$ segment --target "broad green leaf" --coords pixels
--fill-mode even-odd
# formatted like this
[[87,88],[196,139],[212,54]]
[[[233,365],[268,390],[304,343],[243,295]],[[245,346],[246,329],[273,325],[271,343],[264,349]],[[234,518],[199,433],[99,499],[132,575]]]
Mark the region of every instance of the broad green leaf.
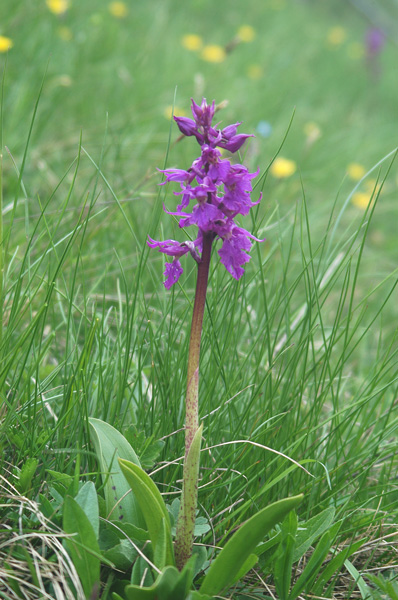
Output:
[[255,566],[258,561],[258,556],[254,554],[250,554],[245,561],[229,585],[232,586],[239,581]]
[[84,511],[72,497],[66,496],[63,509],[63,530],[69,534],[77,534],[72,537],[65,539],[65,543],[81,581],[86,597],[89,598],[95,586],[99,584],[100,574],[100,551],[95,533],[91,524]]
[[120,539],[127,539],[126,536],[127,536],[136,542],[144,542],[149,539],[149,534],[147,530],[139,528],[131,524],[126,522],[122,522],[110,521],[110,523],[113,523],[127,535],[123,535],[119,532]]
[[155,582],[151,587],[144,588],[136,585],[128,585],[125,589],[125,600],[185,600],[185,596],[183,597],[176,594],[176,587],[180,578],[180,574],[176,568],[172,566],[168,566],[158,577]]
[[162,517],[160,526],[158,539],[156,545],[154,549],[154,564],[161,570],[165,569],[166,563],[167,534],[168,535],[166,522],[164,517]]
[[262,541],[267,532],[285,517],[288,512],[298,506],[304,496],[300,495],[294,497],[283,499],[263,509],[253,516],[240,527],[227,543],[215,560],[212,563],[199,590],[202,594],[217,595],[233,581],[236,574],[246,561],[250,554],[253,554],[257,545]]
[[194,577],[202,570],[204,570],[208,565],[208,557],[206,547],[201,545],[194,545],[193,550],[193,556],[196,556],[196,561],[194,571]]
[[153,584],[155,579],[152,569],[148,568],[148,563],[142,556],[138,556],[134,563],[133,568],[131,574],[130,583],[137,586],[142,587],[149,587]]
[[190,588],[192,584],[193,572],[194,566],[196,561],[196,557],[191,557],[180,573],[174,566],[167,566],[158,577],[152,586],[146,588],[136,585],[130,585],[125,587],[125,596],[126,600],[186,600]]
[[113,563],[114,566],[122,571],[127,571],[131,566],[133,562],[137,556],[137,552],[128,540],[120,540],[120,542],[114,546],[102,552],[103,556],[108,560]]
[[185,600],[189,590],[191,588],[193,579],[194,568],[198,557],[195,555],[188,560],[183,569],[180,573],[177,581],[173,589],[173,594],[166,600]]
[[300,528],[297,532],[296,537],[296,546],[293,557],[293,562],[297,562],[306,552],[310,547],[314,541],[330,528],[334,520],[335,514],[335,507],[330,507],[303,523],[299,523]]
[[[159,491],[154,483],[148,475],[137,465],[126,460],[119,459],[120,467],[138,502],[145,520],[153,546],[154,556],[163,556],[164,551],[165,560],[167,565],[175,565],[170,524],[167,508]],[[158,545],[164,545],[164,550],[159,550]]]
[[144,527],[144,520],[137,501],[120,469],[118,458],[126,459],[140,467],[139,459],[131,446],[120,432],[106,422],[93,418],[89,418],[90,434],[91,440],[94,446],[100,467],[105,489],[105,497],[108,519],[115,520],[122,519],[139,527]]
[[295,600],[300,595],[303,590],[312,591],[311,585],[317,576],[330,549],[332,540],[330,532],[325,532],[319,541],[303,571],[293,587],[289,596],[289,600]]
[[93,482],[87,481],[81,488],[75,498],[76,501],[79,505],[84,511],[90,522],[92,526],[97,538],[99,534],[99,511],[98,500],[95,486]]

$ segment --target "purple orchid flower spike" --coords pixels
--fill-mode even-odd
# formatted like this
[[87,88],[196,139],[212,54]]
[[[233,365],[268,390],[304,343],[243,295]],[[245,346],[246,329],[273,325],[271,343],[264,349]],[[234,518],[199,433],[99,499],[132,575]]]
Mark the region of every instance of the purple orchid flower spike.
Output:
[[[250,135],[237,133],[239,122],[221,129],[211,126],[215,111],[215,101],[209,106],[204,98],[199,106],[192,100],[193,119],[182,117],[173,117],[184,136],[195,136],[201,148],[201,154],[187,170],[177,169],[162,170],[166,177],[164,184],[170,181],[179,183],[181,190],[175,194],[183,196],[175,211],[164,211],[179,217],[179,227],[183,228],[194,225],[197,229],[197,238],[193,241],[180,242],[173,240],[157,241],[149,238],[148,245],[173,258],[165,267],[165,286],[168,290],[178,281],[183,271],[179,258],[189,252],[198,265],[197,278],[189,347],[187,378],[185,437],[185,458],[183,470],[183,483],[180,509],[176,530],[175,555],[177,568],[181,571],[192,554],[197,498],[200,447],[203,425],[199,427],[198,409],[200,344],[212,246],[213,242],[222,241],[218,254],[222,264],[236,280],[244,275],[244,266],[250,259],[252,240],[260,241],[236,223],[235,218],[239,215],[247,215],[251,207],[259,203],[251,201],[252,180],[260,172],[251,173],[243,166],[222,157],[220,147],[234,154]],[[187,213],[192,202],[192,210]]]
[[[175,212],[166,212],[180,217],[179,226],[184,228],[194,224],[198,229],[197,238],[194,243],[195,249],[206,236],[212,242],[219,239],[224,243],[219,253],[221,261],[234,278],[239,279],[244,273],[243,265],[250,260],[249,252],[251,245],[249,232],[237,226],[233,219],[239,215],[247,215],[251,207],[258,203],[251,201],[252,186],[251,181],[260,172],[251,173],[241,164],[232,164],[230,160],[223,158],[220,148],[236,153],[251,134],[238,134],[237,129],[241,123],[237,122],[221,129],[211,126],[215,111],[215,101],[208,105],[204,98],[200,105],[192,101],[192,111],[193,119],[185,117],[173,117],[184,136],[195,136],[201,148],[201,154],[187,170],[177,169],[168,169],[161,171],[167,176],[162,185],[172,180],[180,184],[181,191],[175,193],[183,197]],[[174,258],[165,271],[166,278],[165,285],[168,289],[177,282],[183,270],[178,259],[190,251],[186,245],[170,240],[160,243],[150,239],[148,245]],[[192,201],[196,202],[191,213],[185,212]]]

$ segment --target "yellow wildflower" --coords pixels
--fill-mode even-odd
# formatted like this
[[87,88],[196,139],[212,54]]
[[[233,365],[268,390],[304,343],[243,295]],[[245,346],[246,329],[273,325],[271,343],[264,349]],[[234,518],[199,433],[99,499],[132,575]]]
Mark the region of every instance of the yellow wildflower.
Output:
[[64,41],[68,41],[72,40],[73,36],[72,30],[68,27],[64,26],[65,27],[59,27],[57,33],[58,31],[58,36]]
[[357,163],[352,163],[348,165],[347,169],[347,173],[351,180],[358,181],[365,175],[366,171],[366,170],[361,164]]
[[367,208],[369,203],[372,196],[372,194],[368,192],[362,192],[358,191],[353,194],[353,195],[351,199],[352,203],[359,208],[363,210]]
[[347,35],[345,30],[343,27],[339,26],[335,26],[329,30],[327,38],[328,41],[330,45],[336,46],[341,45],[345,40]]
[[69,6],[69,1],[67,0],[46,0],[46,3],[49,10],[54,14],[59,15],[63,14],[68,10]]
[[297,168],[295,161],[291,160],[281,157],[277,157],[272,164],[270,168],[271,174],[275,177],[281,179],[287,178],[294,174]]
[[13,47],[13,43],[11,39],[7,37],[3,36],[0,36],[0,53],[2,53],[6,52]]
[[183,47],[191,51],[197,51],[201,49],[203,44],[202,39],[199,35],[193,34],[187,34],[182,37],[182,38],[181,42]]
[[224,61],[226,57],[225,49],[221,46],[217,45],[208,45],[203,48],[201,53],[201,57],[205,60],[209,62],[216,63],[220,63]]
[[237,36],[242,42],[250,42],[254,39],[256,35],[255,31],[253,27],[249,25],[243,25],[238,29]]
[[176,116],[186,116],[186,114],[185,110],[180,108],[176,106],[174,106],[174,113],[173,110],[173,106],[171,105],[167,105],[169,106],[166,106],[163,112],[164,116],[169,120],[171,119],[173,115]]
[[110,12],[114,17],[119,18],[124,18],[127,16],[128,12],[128,8],[126,4],[126,3],[119,1],[115,1],[110,3],[108,7]]
[[252,64],[247,67],[247,75],[250,79],[257,80],[262,78],[263,74],[263,68],[258,64]]

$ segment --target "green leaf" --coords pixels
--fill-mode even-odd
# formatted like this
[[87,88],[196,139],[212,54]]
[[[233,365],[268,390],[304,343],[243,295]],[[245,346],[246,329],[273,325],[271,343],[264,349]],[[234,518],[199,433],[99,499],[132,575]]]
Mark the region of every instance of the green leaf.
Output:
[[209,523],[207,519],[202,516],[198,516],[200,517],[196,517],[194,527],[194,537],[197,537],[203,535],[208,532],[211,528]]
[[203,594],[197,591],[191,591],[187,597],[187,599],[185,600],[213,600],[213,597],[210,596],[206,594]]
[[151,587],[144,588],[137,585],[128,585],[125,589],[125,594],[126,600],[186,600],[189,589],[192,583],[193,573],[196,557],[191,557],[180,573],[174,566],[167,566]]
[[26,494],[29,490],[31,486],[32,480],[36,470],[38,464],[38,460],[34,458],[28,458],[24,463],[19,474],[18,489],[22,494]]
[[280,600],[287,600],[291,583],[293,559],[293,553],[295,546],[295,538],[291,533],[287,533],[281,541],[275,559],[275,566],[274,570],[275,586]]
[[206,547],[201,545],[194,545],[193,550],[193,556],[196,556],[196,561],[194,571],[194,577],[202,570],[206,568],[208,564],[207,557],[208,559]]
[[314,596],[321,595],[324,587],[328,581],[332,578],[335,573],[341,569],[346,559],[352,554],[358,550],[363,545],[364,541],[362,540],[357,542],[339,552],[337,552],[334,556],[328,563],[320,576],[317,580],[311,591]]
[[296,507],[302,500],[302,495],[283,499],[263,509],[253,516],[240,527],[227,543],[215,560],[213,561],[207,574],[199,590],[202,594],[217,595],[233,581],[236,573],[243,565],[247,559],[255,550],[257,544],[261,542],[268,531],[278,523],[288,512]]
[[[168,512],[162,497],[156,486],[149,476],[138,466],[135,464],[123,459],[119,459],[120,467],[138,502],[145,520],[153,547],[155,557],[164,556],[167,565],[175,565],[170,524]],[[165,546],[161,550],[159,546]]]
[[134,560],[137,556],[137,552],[128,540],[121,540],[120,542],[111,548],[103,552],[103,556],[113,564],[115,568],[119,569],[123,571],[127,571],[131,566]]
[[354,578],[363,599],[363,600],[367,599],[372,598],[371,591],[367,585],[363,578],[358,571],[351,562],[347,559],[344,563],[345,566],[353,578]]
[[281,600],[286,600],[290,589],[292,573],[293,557],[296,541],[296,535],[298,524],[297,516],[295,512],[291,511],[284,520],[281,526],[282,539],[281,540],[276,555],[274,572],[275,584],[277,592]]
[[153,585],[148,588],[144,588],[134,585],[125,586],[125,596],[126,600],[179,600],[177,597],[173,596],[173,591],[178,580],[179,573],[175,567],[169,566],[159,576]]
[[234,577],[229,585],[231,586],[238,582],[239,581],[255,566],[258,561],[258,556],[254,554],[250,554]]
[[152,435],[148,436],[144,431],[138,429],[134,424],[130,424],[123,434],[135,450],[139,458],[141,465],[144,470],[151,469],[159,455],[165,444],[164,440],[158,440]]
[[148,562],[142,556],[138,556],[134,563],[131,575],[130,583],[137,586],[142,587],[150,587],[154,583],[154,579],[152,570],[148,568]]
[[75,498],[76,501],[79,505],[84,511],[90,522],[92,526],[97,538],[99,534],[99,508],[97,495],[95,486],[93,482],[87,481],[81,488]]
[[293,557],[293,562],[297,562],[307,551],[315,540],[331,527],[335,517],[335,507],[330,507],[303,523],[299,523],[300,528],[297,532],[296,537],[296,546]]
[[332,538],[330,532],[325,532],[316,547],[304,569],[304,570],[293,587],[288,600],[295,600],[300,595],[303,590],[312,591],[312,584],[318,574],[327,555],[330,549]]
[[137,527],[129,523],[125,522],[117,522],[109,521],[109,523],[114,523],[121,531],[127,535],[123,535],[119,532],[120,539],[127,539],[126,536],[127,536],[136,542],[144,542],[149,540],[149,535],[148,531]]
[[72,537],[65,539],[65,543],[81,581],[86,597],[89,598],[95,586],[99,584],[100,574],[100,551],[94,530],[88,518],[83,510],[75,500],[71,497],[67,496],[64,501],[63,514],[63,530],[69,534],[77,534]]
[[147,446],[141,455],[140,458],[143,468],[147,469],[151,469],[155,463],[155,462],[163,448],[165,444],[165,442],[161,440],[151,440],[150,444]]
[[159,530],[159,534],[156,545],[154,549],[154,564],[161,570],[165,569],[166,563],[167,534],[168,536],[166,521],[163,516],[161,520],[161,525]]
[[[367,577],[377,588],[383,592],[383,595],[391,600],[398,600],[398,587],[391,582],[385,579],[382,575],[377,576],[368,573]],[[374,589],[372,598],[381,598],[382,596]],[[393,587],[388,585],[392,583]]]
[[120,432],[105,422],[94,418],[89,418],[90,436],[95,449],[102,474],[105,490],[105,498],[108,518],[115,520],[120,518],[139,527],[144,527],[144,521],[141,510],[122,473],[117,459],[122,458],[140,466],[139,459],[131,446]]
[[51,475],[51,476],[54,480],[63,484],[65,488],[68,488],[72,482],[73,481],[73,477],[67,474],[66,474],[56,471],[50,469],[46,469],[46,472]]

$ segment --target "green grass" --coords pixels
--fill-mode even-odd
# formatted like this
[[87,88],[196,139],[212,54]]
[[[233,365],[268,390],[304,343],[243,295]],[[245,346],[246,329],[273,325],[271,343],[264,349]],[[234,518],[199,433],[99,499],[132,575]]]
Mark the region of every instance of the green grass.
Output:
[[[131,3],[128,16],[120,21],[109,15],[107,2],[73,3],[63,18],[50,13],[44,3],[4,2],[0,8],[1,35],[10,36],[14,44],[7,57],[0,54],[4,80],[2,97],[1,248],[0,426],[3,474],[16,489],[5,491],[4,524],[18,532],[18,493],[31,499],[51,498],[52,470],[85,481],[94,481],[101,496],[101,480],[88,429],[88,416],[101,418],[139,442],[138,455],[150,436],[163,440],[154,478],[169,503],[180,488],[181,462],[166,465],[183,454],[184,397],[189,330],[196,270],[186,258],[181,286],[169,292],[162,287],[163,258],[146,247],[146,236],[179,238],[178,225],[162,213],[162,203],[175,207],[171,186],[159,188],[158,166],[187,167],[198,151],[192,138],[177,142],[178,130],[163,117],[164,108],[174,103],[188,114],[190,97],[230,101],[219,114],[223,124],[243,120],[242,131],[252,133],[263,119],[272,124],[271,137],[252,140],[242,157],[250,170],[262,168],[255,194],[265,194],[253,217],[241,221],[265,242],[255,245],[244,278],[236,283],[213,256],[202,343],[200,409],[204,430],[199,497],[200,515],[209,518],[213,529],[199,541],[218,546],[239,518],[247,517],[270,502],[303,491],[305,496],[297,514],[302,522],[332,506],[341,527],[333,542],[337,547],[363,540],[363,547],[349,559],[363,579],[357,584],[350,565],[337,578],[335,591],[347,598],[366,597],[372,587],[366,574],[393,564],[397,511],[396,473],[398,360],[396,234],[396,166],[395,45],[389,40],[380,58],[380,75],[376,81],[362,59],[349,58],[363,40],[368,23],[354,3],[296,2],[276,10],[277,2],[250,2],[196,0],[184,6],[172,0]],[[211,64],[181,47],[181,35],[197,32],[207,43],[228,44],[242,23],[253,25],[257,34],[252,43],[238,45],[222,64]],[[345,175],[348,164],[358,162],[370,173],[357,189],[365,190],[366,180],[378,179],[373,202],[365,211],[350,201],[356,184]],[[296,161],[299,170],[290,179],[276,180],[268,168],[289,129],[280,154]],[[273,559],[264,555],[255,569],[272,589]],[[326,41],[331,26],[344,26],[346,39],[334,48]],[[397,14],[394,3],[383,2],[374,17],[384,23]],[[253,575],[235,597],[252,597],[263,584]],[[322,135],[311,144],[303,131],[309,120],[317,123]],[[20,471],[30,458],[38,461],[25,488]],[[249,79],[247,68],[259,64],[263,74],[259,79]],[[59,27],[69,27],[72,37],[68,42],[59,37]],[[287,455],[309,470],[309,474],[271,450]],[[35,529],[38,517],[30,517],[23,527]],[[0,583],[2,598],[16,597]]]

